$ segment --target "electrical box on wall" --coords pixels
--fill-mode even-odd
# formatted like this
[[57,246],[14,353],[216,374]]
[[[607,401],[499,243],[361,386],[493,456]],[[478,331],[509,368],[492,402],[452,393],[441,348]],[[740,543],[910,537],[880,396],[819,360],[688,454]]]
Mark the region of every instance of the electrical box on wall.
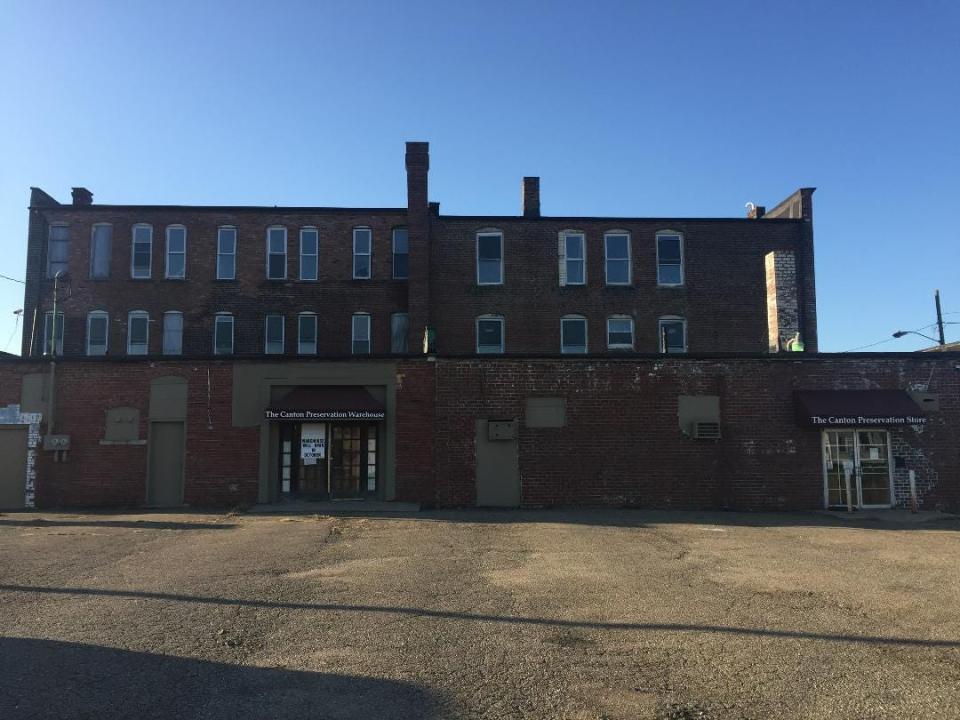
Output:
[[487,436],[489,441],[513,440],[517,438],[517,420],[489,420],[487,428],[488,431]]
[[55,434],[51,435],[45,435],[43,439],[43,446],[44,450],[53,451],[65,451],[70,450],[70,436],[62,434]]

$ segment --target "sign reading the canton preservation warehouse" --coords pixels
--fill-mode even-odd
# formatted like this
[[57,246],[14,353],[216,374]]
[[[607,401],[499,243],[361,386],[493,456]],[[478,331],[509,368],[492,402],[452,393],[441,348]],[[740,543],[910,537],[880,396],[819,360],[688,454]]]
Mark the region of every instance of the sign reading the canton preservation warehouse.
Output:
[[349,410],[342,411],[336,410],[277,410],[265,409],[265,419],[270,420],[379,420],[385,418],[385,411]]
[[874,416],[852,415],[848,416],[838,415],[823,416],[819,415],[812,415],[808,417],[814,426],[880,426],[903,425],[922,425],[926,423],[926,417],[910,415]]

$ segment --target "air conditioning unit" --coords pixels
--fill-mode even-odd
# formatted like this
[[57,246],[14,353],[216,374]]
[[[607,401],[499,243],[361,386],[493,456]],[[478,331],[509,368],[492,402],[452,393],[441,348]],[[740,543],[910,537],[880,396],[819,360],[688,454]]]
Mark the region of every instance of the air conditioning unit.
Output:
[[720,430],[720,423],[712,421],[698,421],[693,423],[692,428],[692,434],[695,439],[708,440],[715,440],[720,439],[721,435]]

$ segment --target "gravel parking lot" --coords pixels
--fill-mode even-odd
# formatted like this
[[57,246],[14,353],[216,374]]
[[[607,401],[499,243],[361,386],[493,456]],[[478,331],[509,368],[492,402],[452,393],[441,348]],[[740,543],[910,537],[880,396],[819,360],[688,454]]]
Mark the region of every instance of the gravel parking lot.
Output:
[[913,526],[808,515],[666,514],[614,511],[496,513],[475,511],[385,517],[9,514],[0,517],[0,718],[590,718],[960,718],[960,524],[950,519]]

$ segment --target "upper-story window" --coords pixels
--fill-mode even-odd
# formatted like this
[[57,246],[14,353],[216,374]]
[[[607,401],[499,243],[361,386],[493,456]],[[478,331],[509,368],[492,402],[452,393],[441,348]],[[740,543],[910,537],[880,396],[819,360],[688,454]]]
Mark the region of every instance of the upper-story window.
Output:
[[409,251],[408,230],[405,228],[395,228],[393,232],[392,242],[393,246],[393,273],[392,275],[394,279],[408,279],[409,269]]
[[50,225],[48,233],[47,272],[47,278],[54,278],[58,272],[67,272],[69,256],[69,225]]
[[50,355],[52,347],[58,356],[63,354],[64,331],[64,315],[61,311],[56,313],[56,323],[53,322],[53,313],[48,311],[44,316],[43,341],[42,346],[44,355]]
[[168,311],[163,314],[162,341],[162,353],[165,355],[181,355],[183,348],[183,313],[178,311]]
[[616,315],[608,318],[607,323],[607,348],[616,350],[633,349],[634,345],[634,324],[633,320],[630,316],[622,315]]
[[657,250],[658,284],[665,286],[679,286],[684,284],[683,247],[683,236],[679,233],[671,231],[662,231],[657,233]]
[[477,285],[492,285],[503,284],[504,279],[503,264],[503,236],[501,232],[496,230],[478,232],[476,238],[477,278]]
[[214,355],[228,355],[233,353],[234,349],[234,317],[229,313],[216,313],[214,323]]
[[90,265],[90,278],[95,279],[104,279],[109,278],[112,252],[112,235],[113,227],[109,224],[96,224],[92,227],[91,240]]
[[185,279],[186,242],[187,236],[186,228],[180,225],[167,226],[166,233],[166,265],[165,278],[170,279]]
[[391,352],[399,354],[408,353],[408,341],[409,317],[407,313],[394,313],[391,317]]
[[372,275],[372,231],[370,228],[361,227],[353,229],[353,279],[370,279]]
[[284,350],[285,330],[284,316],[279,314],[268,314],[265,319],[265,354],[283,354]]
[[287,275],[287,229],[283,227],[270,227],[267,232],[267,279],[276,280],[286,279]]
[[319,235],[318,228],[306,227],[300,229],[300,279],[314,281],[318,279]]
[[630,236],[627,232],[612,231],[605,234],[604,238],[605,250],[605,276],[607,285],[630,285],[631,281]]
[[109,317],[107,312],[103,311],[91,311],[87,317],[87,335],[86,354],[89,356],[99,356],[106,355],[108,348],[109,324]]
[[303,355],[313,355],[317,353],[318,340],[317,325],[317,317],[315,313],[304,312],[299,314],[298,319],[298,354]]
[[505,346],[505,324],[503,316],[486,315],[476,318],[476,349],[478,354],[503,354]]
[[588,349],[587,336],[587,321],[585,317],[576,315],[569,315],[561,318],[561,352],[567,354],[586,354]]
[[149,342],[149,316],[147,312],[143,311],[131,311],[128,316],[127,355],[144,355],[148,354]]
[[658,324],[659,348],[661,353],[687,353],[686,322],[683,318],[676,316],[668,316],[659,319]]
[[221,280],[234,280],[236,276],[236,261],[237,231],[235,227],[229,226],[218,227],[217,244],[217,258],[216,279]]
[[561,286],[570,285],[586,285],[586,266],[585,237],[582,232],[569,230],[560,233],[559,240],[559,254],[560,258],[559,281]]
[[152,226],[145,224],[135,224],[132,229],[131,273],[131,277],[135,279],[147,279],[151,278],[152,262]]
[[367,313],[357,313],[352,316],[352,354],[371,354],[371,316]]

